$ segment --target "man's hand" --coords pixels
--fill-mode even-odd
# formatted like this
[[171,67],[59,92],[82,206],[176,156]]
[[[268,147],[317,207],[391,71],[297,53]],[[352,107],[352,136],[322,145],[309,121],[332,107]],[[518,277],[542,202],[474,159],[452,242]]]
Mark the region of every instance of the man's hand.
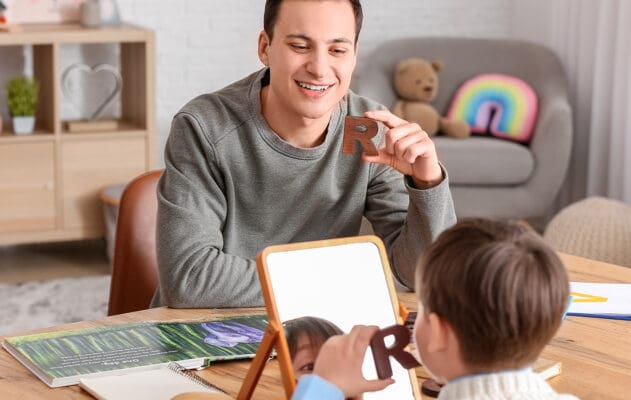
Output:
[[389,129],[385,136],[385,147],[379,150],[379,155],[375,156],[362,155],[365,161],[388,165],[405,175],[410,175],[418,189],[423,189],[433,187],[440,183],[444,177],[439,163],[434,144],[428,135],[418,124],[409,122],[398,117],[387,110],[373,110],[365,113],[365,117],[380,121],[386,125]]
[[350,334],[334,336],[327,340],[321,348],[315,363],[313,373],[332,383],[342,390],[347,398],[360,396],[364,392],[380,391],[395,381],[391,378],[380,380],[365,380],[361,369],[365,354],[371,338],[380,329],[376,326],[365,326],[359,325],[352,328]]

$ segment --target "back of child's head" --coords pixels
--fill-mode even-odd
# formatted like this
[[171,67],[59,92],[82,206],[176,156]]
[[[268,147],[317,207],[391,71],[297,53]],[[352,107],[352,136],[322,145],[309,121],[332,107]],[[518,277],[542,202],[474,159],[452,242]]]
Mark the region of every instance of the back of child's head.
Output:
[[477,219],[468,219],[461,221],[441,234],[427,250],[421,260],[417,269],[416,284],[417,293],[426,313],[435,313],[450,324],[458,338],[463,362],[471,367],[484,370],[514,368],[525,366],[533,362],[558,329],[569,298],[569,285],[566,270],[557,255],[536,232],[523,224]]

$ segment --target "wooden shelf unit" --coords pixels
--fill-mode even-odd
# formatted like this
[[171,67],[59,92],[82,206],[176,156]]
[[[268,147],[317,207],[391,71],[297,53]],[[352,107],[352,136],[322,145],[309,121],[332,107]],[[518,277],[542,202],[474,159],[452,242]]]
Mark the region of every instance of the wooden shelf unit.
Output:
[[[154,61],[155,53],[153,32],[129,25],[90,29],[75,25],[25,25],[21,32],[0,33],[0,46],[32,46],[33,62],[33,76],[40,84],[35,133],[28,135],[14,135],[5,127],[0,137],[0,244],[70,240],[101,237],[105,235],[100,192],[108,185],[127,182],[136,176],[155,167],[155,106]],[[123,88],[120,95],[121,113],[118,130],[113,131],[68,133],[60,114],[61,91],[59,49],[62,44],[101,44],[105,43],[120,45],[120,72],[123,79]]]

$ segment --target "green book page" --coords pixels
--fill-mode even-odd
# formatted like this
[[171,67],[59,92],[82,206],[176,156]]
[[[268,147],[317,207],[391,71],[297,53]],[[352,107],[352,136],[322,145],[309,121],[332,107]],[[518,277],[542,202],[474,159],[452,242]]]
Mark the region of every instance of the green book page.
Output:
[[256,315],[190,322],[152,322],[99,327],[69,331],[48,333],[6,338],[9,343],[46,374],[54,378],[60,378],[184,360],[206,358],[212,361],[248,357],[254,356],[267,326],[267,317],[263,315]]

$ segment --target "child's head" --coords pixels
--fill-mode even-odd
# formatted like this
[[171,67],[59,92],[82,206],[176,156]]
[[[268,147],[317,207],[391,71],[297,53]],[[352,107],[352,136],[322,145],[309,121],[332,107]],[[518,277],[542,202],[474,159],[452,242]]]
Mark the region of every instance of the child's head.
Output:
[[556,254],[533,230],[520,224],[477,219],[464,220],[442,233],[428,249],[419,263],[416,276],[416,288],[419,301],[419,312],[415,328],[417,345],[427,369],[431,371],[439,381],[446,381],[467,373],[492,371],[525,367],[534,361],[559,328],[569,297],[569,285],[565,268]]
[[320,318],[307,316],[288,320],[283,324],[295,377],[298,379],[303,375],[312,373],[314,363],[321,347],[326,340],[332,336],[343,334],[342,330],[330,321]]

